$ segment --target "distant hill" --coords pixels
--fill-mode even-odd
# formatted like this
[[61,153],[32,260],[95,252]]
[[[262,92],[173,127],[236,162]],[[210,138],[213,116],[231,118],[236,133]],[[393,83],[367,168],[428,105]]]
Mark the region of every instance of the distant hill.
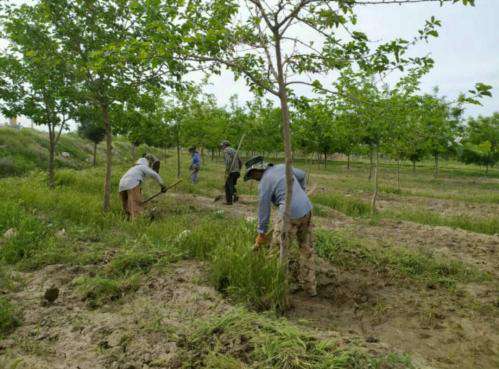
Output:
[[[48,161],[48,140],[47,133],[27,128],[17,129],[5,126],[0,128],[0,177],[19,176],[36,169],[46,170]],[[92,166],[93,144],[74,133],[62,134],[56,150],[56,168],[64,168],[80,169]],[[114,162],[129,162],[133,161],[131,144],[121,137],[115,137],[113,142],[114,152]],[[100,143],[97,150],[97,165],[103,165],[105,157],[105,143]],[[144,145],[135,151],[139,154],[145,151],[159,151]]]

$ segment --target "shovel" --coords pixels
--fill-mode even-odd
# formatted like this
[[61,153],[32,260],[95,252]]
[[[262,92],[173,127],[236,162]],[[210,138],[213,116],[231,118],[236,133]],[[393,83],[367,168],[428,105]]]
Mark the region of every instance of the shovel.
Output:
[[164,193],[168,190],[174,187],[182,181],[182,179],[180,179],[178,180],[166,188],[165,192],[161,191],[150,197],[142,202],[142,204],[145,204],[163,193]]

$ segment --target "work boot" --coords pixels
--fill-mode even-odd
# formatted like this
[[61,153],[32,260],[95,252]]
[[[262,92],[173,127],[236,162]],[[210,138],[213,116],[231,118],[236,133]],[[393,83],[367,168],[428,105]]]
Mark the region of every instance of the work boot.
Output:
[[236,195],[234,195],[233,198],[233,202],[238,202],[239,201],[239,197]]

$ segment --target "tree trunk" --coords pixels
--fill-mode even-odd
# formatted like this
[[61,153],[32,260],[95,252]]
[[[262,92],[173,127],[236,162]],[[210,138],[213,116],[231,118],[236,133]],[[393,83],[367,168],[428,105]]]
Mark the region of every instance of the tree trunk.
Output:
[[435,170],[434,174],[435,178],[439,176],[439,157],[438,153],[436,153],[434,154],[435,162]]
[[213,162],[214,158],[214,149],[211,149],[211,159]]
[[413,174],[417,173],[416,172],[416,161],[412,161],[413,167]]
[[379,152],[377,147],[375,150],[376,152],[375,157],[376,155],[376,160],[374,168],[374,189],[371,204],[371,215],[374,215],[376,212],[376,204],[378,193],[378,181],[379,161]]
[[180,151],[180,147],[179,128],[179,122],[177,122],[176,129],[176,137],[177,155],[177,178],[179,178],[181,174],[181,170]]
[[324,153],[324,168],[327,168],[327,153]]
[[400,167],[401,163],[399,158],[397,165],[397,188],[400,193]]
[[131,146],[131,152],[132,158],[135,162],[136,158],[136,150],[137,146],[134,141],[133,143],[132,141]]
[[369,182],[372,178],[373,174],[373,149],[371,146],[370,151],[370,167],[369,178]]
[[94,143],[93,158],[93,167],[97,166],[96,165],[96,161],[97,149],[97,144],[99,143],[95,142]]
[[348,154],[347,157],[347,169],[350,170],[350,154]]
[[294,178],[292,168],[292,152],[290,128],[290,117],[287,92],[285,84],[282,55],[281,54],[281,41],[279,32],[277,30],[274,32],[275,42],[276,58],[278,83],[279,87],[279,96],[281,109],[282,125],[282,132],[284,144],[286,186],[285,205],[283,217],[283,222],[282,237],[280,245],[280,260],[287,273],[287,253],[289,242],[290,216]]
[[106,169],[104,186],[104,190],[103,211],[110,211],[110,199],[111,185],[112,163],[112,130],[109,117],[108,105],[101,105],[101,109],[103,116],[104,126],[105,130],[106,146]]
[[51,129],[49,126],[49,150],[48,171],[48,185],[51,189],[55,187],[55,174],[54,170],[55,152],[55,133],[52,131],[56,128],[55,127]]

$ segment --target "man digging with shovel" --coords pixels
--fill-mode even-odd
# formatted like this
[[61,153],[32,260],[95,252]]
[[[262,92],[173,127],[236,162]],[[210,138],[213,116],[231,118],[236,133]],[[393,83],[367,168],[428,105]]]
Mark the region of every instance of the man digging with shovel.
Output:
[[167,188],[164,184],[163,180],[159,174],[160,161],[157,158],[150,154],[145,154],[142,158],[138,159],[134,166],[127,171],[120,180],[119,187],[119,193],[123,207],[128,219],[132,220],[142,213],[143,207],[141,185],[144,181],[146,177],[153,177],[161,187],[161,192],[166,192]]
[[[244,177],[245,181],[252,179],[259,182],[259,202],[257,235],[254,248],[258,249],[269,242],[266,234],[268,229],[272,203],[279,208],[275,218],[271,246],[278,249],[281,240],[286,189],[285,164],[274,165],[263,163],[263,157],[259,156],[246,162],[247,170]],[[306,174],[301,170],[293,168],[294,175],[291,211],[290,236],[291,240],[296,237],[299,246],[298,279],[302,288],[311,296],[317,296],[315,262],[315,252],[313,244],[311,216],[312,205],[305,191],[306,181]]]

